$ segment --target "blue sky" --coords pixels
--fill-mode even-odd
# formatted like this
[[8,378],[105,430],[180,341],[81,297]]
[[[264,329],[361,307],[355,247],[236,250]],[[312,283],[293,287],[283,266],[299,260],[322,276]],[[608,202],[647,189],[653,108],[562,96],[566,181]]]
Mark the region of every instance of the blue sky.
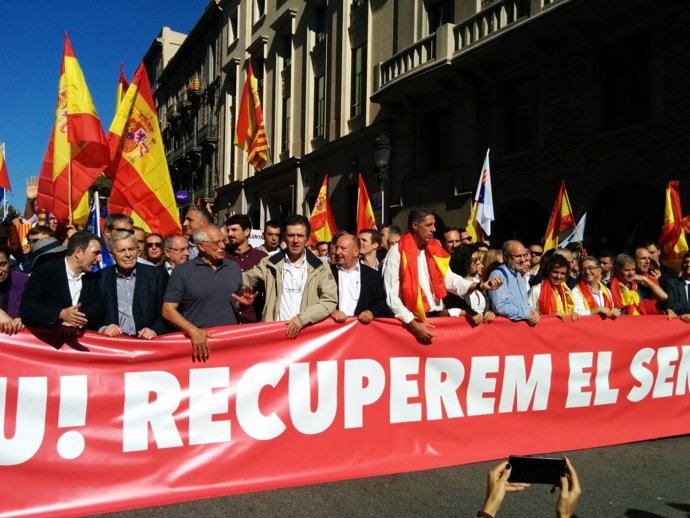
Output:
[[143,56],[163,26],[188,34],[209,2],[205,0],[144,0],[132,3],[107,0],[53,0],[42,2],[5,2],[0,20],[0,73],[3,94],[0,98],[0,141],[6,144],[6,161],[14,194],[9,201],[17,208],[23,207],[26,177],[38,174],[54,120],[59,75],[65,30],[67,32],[80,65],[106,133],[114,114],[115,96],[120,64],[124,63],[125,74],[130,79]]

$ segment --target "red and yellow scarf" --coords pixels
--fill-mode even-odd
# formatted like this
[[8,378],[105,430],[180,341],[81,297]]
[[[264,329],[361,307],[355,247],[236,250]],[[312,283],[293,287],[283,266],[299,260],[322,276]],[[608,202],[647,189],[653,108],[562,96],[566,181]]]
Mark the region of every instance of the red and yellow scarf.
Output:
[[[594,298],[590,286],[581,280],[577,286],[580,292],[582,293],[584,301],[587,311],[600,306]],[[613,309],[614,307],[613,301],[611,297],[603,283],[599,282],[599,289],[602,294],[604,301],[604,308]]]
[[574,313],[574,302],[571,291],[564,282],[555,287],[547,280],[543,280],[541,284],[540,296],[538,302],[539,310],[542,315],[554,315],[559,314],[569,316]]
[[[418,267],[417,263],[419,250],[411,234],[407,231],[400,239],[398,244],[400,255],[400,293],[403,304],[414,314],[415,318],[421,321],[426,321],[426,314],[431,308],[419,284]],[[433,240],[424,245],[425,256],[430,277],[432,293],[437,301],[447,296],[444,279],[449,267],[450,256],[437,241]]]
[[631,287],[629,288],[615,277],[611,280],[610,289],[615,307],[622,310],[628,315],[639,315],[643,313],[640,303],[640,298],[637,292],[637,285],[635,281],[631,282]]

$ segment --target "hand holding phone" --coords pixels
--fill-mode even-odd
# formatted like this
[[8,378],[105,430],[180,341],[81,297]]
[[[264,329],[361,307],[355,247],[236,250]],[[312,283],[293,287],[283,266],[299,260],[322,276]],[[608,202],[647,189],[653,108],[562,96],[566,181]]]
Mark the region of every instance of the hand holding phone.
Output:
[[512,468],[508,482],[514,482],[533,483],[548,484],[558,486],[560,483],[560,478],[562,474],[566,473],[566,465],[564,457],[548,456],[510,456],[509,461]]

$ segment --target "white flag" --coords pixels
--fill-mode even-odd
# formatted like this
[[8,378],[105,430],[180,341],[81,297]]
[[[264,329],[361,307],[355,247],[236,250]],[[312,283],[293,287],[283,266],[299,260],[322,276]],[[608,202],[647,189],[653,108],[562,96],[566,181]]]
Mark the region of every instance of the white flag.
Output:
[[570,243],[574,242],[578,242],[582,243],[584,239],[584,233],[586,221],[587,213],[585,213],[579,221],[575,227],[572,233],[565,239],[559,243],[558,247],[563,248]]
[[475,201],[477,201],[477,209],[475,218],[487,236],[491,235],[491,222],[494,221],[494,211],[490,173],[489,157],[490,149],[487,149],[486,155],[479,181],[475,197]]

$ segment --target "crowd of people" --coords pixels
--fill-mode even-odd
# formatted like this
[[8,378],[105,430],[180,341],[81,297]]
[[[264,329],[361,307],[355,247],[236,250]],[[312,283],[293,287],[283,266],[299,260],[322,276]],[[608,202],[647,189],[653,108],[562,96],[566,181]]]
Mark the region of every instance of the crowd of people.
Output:
[[[395,317],[422,344],[432,343],[435,317],[462,317],[474,326],[491,323],[498,316],[536,326],[543,316],[554,316],[566,322],[593,315],[611,320],[624,315],[662,314],[690,323],[690,253],[682,259],[680,274],[660,262],[657,243],[641,243],[628,254],[603,251],[597,256],[586,255],[578,243],[544,252],[542,245],[509,240],[498,250],[483,242],[476,243],[463,228],[437,229],[434,212],[425,208],[411,208],[405,232],[393,225],[352,233],[338,231],[331,241],[312,244],[310,222],[304,215],[290,215],[282,222],[268,221],[263,228],[264,244],[259,249],[250,246],[251,220],[247,215],[233,214],[219,228],[204,207],[190,206],[185,213],[181,232],[165,236],[135,227],[130,216],[111,213],[105,220],[103,241],[88,231],[73,229],[63,236],[54,219],[38,225],[33,209],[34,190],[28,185],[25,215],[34,220],[21,250],[0,247],[0,330],[11,335],[30,325],[39,328],[90,329],[111,337],[123,335],[150,339],[167,332],[182,331],[191,339],[194,360],[203,361],[210,355],[206,328],[247,323],[284,321],[288,339],[297,338],[302,328],[328,318],[343,324],[351,316],[364,325],[379,317]],[[105,253],[111,255],[114,265],[93,273]]]

